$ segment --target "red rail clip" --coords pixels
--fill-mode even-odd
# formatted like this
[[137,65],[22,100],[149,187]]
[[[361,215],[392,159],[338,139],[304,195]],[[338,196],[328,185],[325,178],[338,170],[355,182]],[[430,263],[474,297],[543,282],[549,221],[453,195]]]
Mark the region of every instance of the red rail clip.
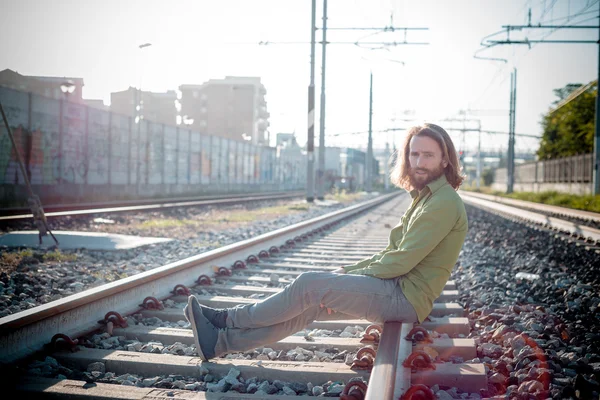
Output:
[[144,299],[142,304],[140,304],[140,307],[142,307],[146,309],[159,310],[163,310],[164,308],[163,304],[157,299],[155,297],[149,296]]
[[362,347],[357,353],[353,361],[351,368],[352,369],[370,370],[373,368],[373,364],[376,356],[376,353],[374,349],[370,347]]
[[408,334],[405,339],[410,340],[417,343],[433,343],[433,339],[430,336],[428,331],[424,328],[420,326],[415,326]]
[[214,267],[216,275],[219,276],[232,276],[232,270],[225,267]]
[[123,328],[127,328],[128,326],[127,322],[118,312],[114,311],[107,312],[103,320],[98,321],[98,323],[103,324],[108,324],[106,323],[111,322],[115,325],[117,325]]
[[251,255],[247,257],[246,262],[250,264],[254,264],[259,263],[259,260],[257,256],[255,255]]
[[435,398],[433,391],[428,387],[422,384],[418,384],[410,387],[398,400],[412,400],[414,395],[419,395],[415,396],[415,400],[419,399],[420,400],[434,400]]
[[415,351],[409,355],[403,363],[403,367],[412,368],[418,370],[432,369],[434,370],[436,369],[435,365],[433,361],[429,355],[423,351]]
[[182,284],[179,284],[175,286],[173,291],[170,293],[173,293],[175,295],[184,295],[188,296],[192,293],[191,292],[186,286]]
[[280,249],[279,248],[275,246],[271,246],[269,249],[269,253],[272,255],[275,254],[280,253]]
[[369,325],[366,329],[362,339],[361,338],[361,343],[368,342],[372,342],[379,343],[381,335],[383,331],[382,327],[378,325]]
[[206,275],[200,275],[197,280],[196,282],[200,285],[212,285],[212,281],[210,277]]
[[269,258],[270,256],[269,252],[265,250],[261,250],[258,254],[258,258]]
[[51,342],[47,346],[53,351],[57,351],[63,349],[67,349],[71,351],[71,352],[75,352],[79,350],[78,343],[79,343],[78,339],[72,339],[68,336],[64,334],[58,333],[51,338]]
[[232,265],[232,269],[246,269],[246,263],[244,261],[238,260]]
[[367,385],[363,382],[357,381],[352,381],[347,383],[341,395],[340,396],[340,400],[364,400],[366,393],[367,389]]

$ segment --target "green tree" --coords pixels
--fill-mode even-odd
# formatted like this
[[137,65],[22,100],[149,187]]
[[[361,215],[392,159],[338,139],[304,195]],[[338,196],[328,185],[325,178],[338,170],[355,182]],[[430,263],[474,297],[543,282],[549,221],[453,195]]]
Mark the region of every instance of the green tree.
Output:
[[[597,85],[583,92],[556,110],[551,110],[543,116],[541,123],[544,130],[537,154],[540,160],[571,156],[579,154],[591,153],[593,148],[595,101]],[[583,85],[577,84],[568,84],[563,88],[553,90],[559,99],[554,103],[555,105],[565,99],[575,90]]]

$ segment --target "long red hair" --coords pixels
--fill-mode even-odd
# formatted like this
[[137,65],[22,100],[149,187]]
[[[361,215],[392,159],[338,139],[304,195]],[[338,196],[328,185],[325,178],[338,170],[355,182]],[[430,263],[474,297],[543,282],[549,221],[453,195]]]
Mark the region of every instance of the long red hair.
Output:
[[412,189],[410,186],[410,165],[409,161],[410,147],[410,142],[413,136],[426,136],[436,141],[440,147],[442,152],[442,159],[447,161],[448,163],[444,169],[445,175],[450,185],[457,191],[465,178],[461,173],[461,169],[458,157],[453,143],[449,135],[444,129],[437,125],[429,123],[426,123],[421,126],[415,126],[409,130],[402,148],[397,151],[395,164],[390,173],[390,179],[393,184],[401,188],[408,190]]

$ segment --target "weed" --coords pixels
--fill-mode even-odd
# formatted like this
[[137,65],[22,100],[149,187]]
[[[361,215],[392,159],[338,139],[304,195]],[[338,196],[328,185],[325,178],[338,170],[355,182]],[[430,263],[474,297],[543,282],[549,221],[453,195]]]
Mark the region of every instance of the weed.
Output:
[[62,262],[67,262],[76,261],[77,259],[77,255],[75,254],[64,254],[59,250],[58,249],[47,253],[43,255],[43,260],[47,262],[49,261]]

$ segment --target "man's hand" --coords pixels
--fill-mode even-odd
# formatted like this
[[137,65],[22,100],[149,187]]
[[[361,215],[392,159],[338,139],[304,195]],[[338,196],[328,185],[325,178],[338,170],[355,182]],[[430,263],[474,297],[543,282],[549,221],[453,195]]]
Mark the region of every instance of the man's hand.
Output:
[[336,269],[330,272],[340,274],[344,274],[347,272],[343,269],[345,268],[340,268]]
[[[327,311],[328,315],[332,315],[331,314],[336,312],[336,311],[332,309],[327,307]],[[320,306],[321,308],[325,308],[325,307],[321,302]]]

